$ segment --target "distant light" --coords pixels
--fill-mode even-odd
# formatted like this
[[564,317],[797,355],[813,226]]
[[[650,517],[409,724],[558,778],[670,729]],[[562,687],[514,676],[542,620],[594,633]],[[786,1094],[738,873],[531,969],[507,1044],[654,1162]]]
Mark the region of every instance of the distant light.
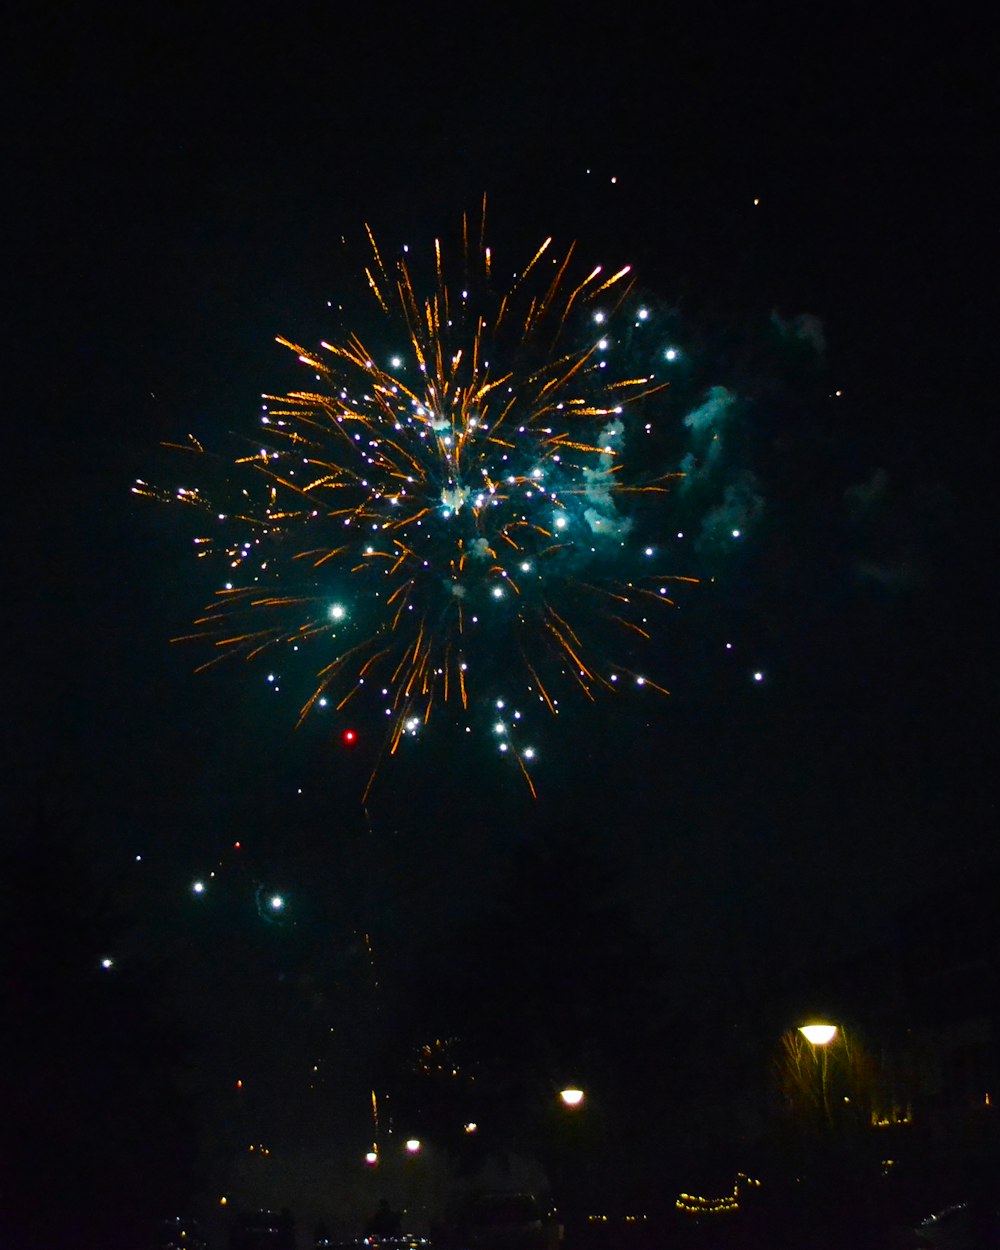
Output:
[[584,1100],[584,1092],[580,1089],[576,1087],[567,1087],[560,1091],[560,1098],[564,1105],[568,1107],[576,1107],[582,1104]]
[[754,681],[758,682],[762,682],[764,678],[764,674],[760,671],[756,671],[753,675]]
[[369,1166],[376,1166],[378,1163],[378,1155],[375,1150],[371,1150],[365,1154],[365,1163]]
[[345,608],[339,604],[333,604],[329,610],[329,618],[336,621],[342,620],[346,614]]
[[820,1023],[815,1023],[799,1027],[799,1031],[812,1045],[827,1045],[836,1037],[838,1031],[835,1025]]
[[356,731],[347,728],[342,735],[342,741],[347,745],[351,745],[356,742],[357,736]]
[[279,911],[284,909],[285,901],[282,895],[274,895],[269,899],[269,904],[272,910]]
[[228,1200],[226,1196],[222,1196],[220,1199],[220,1205],[223,1206],[227,1205]]
[[205,892],[205,884],[199,880],[192,884],[192,889],[194,893],[199,895]]
[[478,1126],[476,1122],[469,1122],[464,1125],[464,1131],[468,1134],[476,1133]]
[[504,596],[504,591],[503,587],[499,586],[494,586],[492,589],[492,596],[496,599],[502,599]]
[[668,348],[664,354],[666,360],[671,362],[676,360],[679,354],[676,348]]
[[733,529],[731,532],[733,538],[737,538],[741,537],[741,529]]
[[106,957],[101,960],[101,966],[103,969],[108,970],[112,968],[114,964],[114,962],[110,957]]
[[406,1141],[405,1146],[407,1153],[412,1154],[420,1153],[421,1147],[421,1143],[419,1139],[411,1138]]
[[654,549],[651,547],[646,547],[644,553],[648,558],[654,554]]

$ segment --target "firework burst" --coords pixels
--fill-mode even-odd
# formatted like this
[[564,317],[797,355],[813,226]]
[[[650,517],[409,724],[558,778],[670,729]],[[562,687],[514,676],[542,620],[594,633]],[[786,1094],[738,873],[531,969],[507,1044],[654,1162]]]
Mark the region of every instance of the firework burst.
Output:
[[[211,531],[195,539],[197,553],[225,564],[225,582],[185,639],[200,640],[215,652],[202,669],[226,658],[266,659],[272,684],[295,654],[312,655],[312,682],[298,721],[323,708],[380,723],[368,792],[381,762],[448,708],[472,727],[482,717],[495,748],[516,762],[532,790],[528,711],[560,714],[560,699],[571,690],[589,700],[629,683],[664,690],[636,667],[674,580],[689,580],[656,570],[658,551],[639,531],[662,532],[657,506],[670,482],[629,476],[623,455],[626,427],[649,433],[664,385],[651,369],[631,369],[618,362],[638,354],[623,347],[645,333],[654,357],[649,315],[636,298],[629,269],[574,273],[574,246],[558,256],[547,238],[504,294],[495,286],[482,220],[474,230],[463,220],[460,267],[452,278],[436,241],[430,294],[422,297],[405,255],[386,264],[369,229],[371,260],[364,272],[380,325],[368,343],[351,331],[314,349],[279,338],[312,374],[310,388],[264,398],[258,441],[231,465],[233,507],[210,499],[197,488],[158,489],[137,481],[135,492],[205,510]],[[205,455],[193,437],[184,450]]]

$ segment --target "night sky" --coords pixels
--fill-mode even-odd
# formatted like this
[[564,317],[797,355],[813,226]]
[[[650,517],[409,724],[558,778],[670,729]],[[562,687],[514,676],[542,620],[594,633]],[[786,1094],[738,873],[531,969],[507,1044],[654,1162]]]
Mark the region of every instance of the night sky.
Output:
[[[10,818],[13,845],[55,836],[70,858],[51,878],[65,892],[53,923],[71,934],[99,896],[121,919],[108,950],[67,942],[66,964],[160,967],[159,1005],[187,1036],[211,1193],[230,1185],[235,1080],[258,1083],[252,1123],[301,1161],[329,1129],[302,1085],[314,1055],[337,1067],[335,1133],[345,1153],[366,1146],[371,957],[390,1006],[421,963],[502,896],[513,862],[553,837],[594,849],[609,866],[617,898],[671,969],[677,1002],[696,1007],[707,986],[767,987],[807,961],[861,950],[936,883],[993,868],[996,664],[990,622],[993,510],[988,261],[995,234],[980,34],[942,14],[923,25],[805,9],[773,20],[716,9],[568,8],[520,21],[511,10],[305,8],[195,12],[145,5],[108,20],[89,13],[21,16],[10,38],[7,185],[8,298],[6,459]],[[632,266],[642,292],[675,329],[693,365],[663,401],[661,463],[636,466],[654,472],[698,451],[684,418],[718,386],[736,396],[710,501],[675,492],[662,504],[662,532],[691,531],[674,570],[706,579],[657,630],[652,653],[670,699],[624,693],[539,725],[538,800],[489,747],[465,743],[448,716],[383,771],[366,809],[360,801],[368,771],[340,731],[377,732],[362,720],[295,723],[298,702],[268,688],[266,661],[194,674],[198,648],[173,646],[219,583],[192,555],[190,516],[129,492],[137,476],[172,489],[189,469],[159,444],[195,436],[210,450],[256,434],[261,396],[303,382],[276,334],[313,345],[337,330],[327,301],[367,317],[365,222],[387,254],[429,255],[485,197],[497,268],[517,270],[549,233],[563,250],[576,238],[581,265]],[[719,541],[704,513],[741,482],[740,538]],[[50,888],[38,864],[31,900]]]

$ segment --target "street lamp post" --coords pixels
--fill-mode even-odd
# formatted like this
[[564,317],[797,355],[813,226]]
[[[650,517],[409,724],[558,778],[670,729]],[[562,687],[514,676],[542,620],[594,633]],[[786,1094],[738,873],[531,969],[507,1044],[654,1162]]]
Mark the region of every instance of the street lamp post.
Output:
[[829,1096],[828,1071],[828,1048],[837,1036],[838,1031],[837,1026],[827,1023],[817,1022],[800,1026],[798,1031],[805,1037],[812,1047],[820,1068],[821,1098],[824,1120],[829,1125],[832,1120]]

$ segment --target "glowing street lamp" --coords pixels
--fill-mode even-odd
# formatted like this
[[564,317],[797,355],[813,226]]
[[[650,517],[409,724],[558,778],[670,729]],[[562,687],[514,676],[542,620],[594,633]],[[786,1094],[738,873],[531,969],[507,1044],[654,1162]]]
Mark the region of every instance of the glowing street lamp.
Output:
[[834,1040],[838,1031],[837,1026],[825,1023],[813,1023],[798,1027],[800,1032],[813,1046],[825,1046]]
[[584,1092],[580,1089],[576,1087],[566,1087],[560,1091],[560,1098],[562,1102],[566,1107],[573,1108],[579,1107],[584,1101]]

